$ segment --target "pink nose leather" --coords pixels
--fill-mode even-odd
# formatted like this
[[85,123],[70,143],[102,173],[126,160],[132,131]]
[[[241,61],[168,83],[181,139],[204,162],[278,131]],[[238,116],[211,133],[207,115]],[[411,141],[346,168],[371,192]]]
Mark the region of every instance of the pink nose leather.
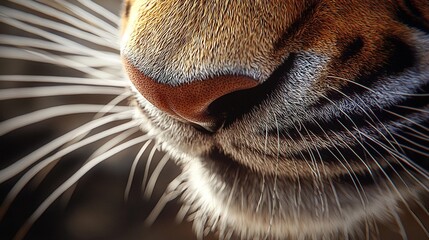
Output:
[[251,88],[257,86],[258,82],[251,78],[243,76],[222,76],[209,79],[205,79],[201,81],[195,81],[177,86],[173,86],[159,83],[141,73],[134,65],[124,58],[124,65],[130,79],[137,89],[148,101],[161,110],[183,121],[183,120],[204,126],[213,123],[215,119],[211,116],[207,114],[207,109],[209,105],[217,99],[227,94],[237,91]]

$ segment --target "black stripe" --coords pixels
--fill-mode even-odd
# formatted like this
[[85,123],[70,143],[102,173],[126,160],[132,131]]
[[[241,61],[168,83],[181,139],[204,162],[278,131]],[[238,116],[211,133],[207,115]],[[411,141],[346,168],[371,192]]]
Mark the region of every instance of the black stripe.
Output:
[[[425,169],[429,170],[429,157],[424,155],[429,153],[429,152],[421,146],[428,146],[428,140],[417,138],[401,132],[405,129],[398,129],[397,134],[401,135],[412,141],[412,142],[406,140],[394,134],[390,135],[386,134],[383,136],[379,134],[375,135],[370,138],[363,136],[356,135],[357,140],[352,143],[347,143],[349,146],[340,147],[316,148],[314,145],[312,149],[306,149],[288,156],[298,161],[310,161],[311,163],[312,157],[317,163],[321,160],[325,163],[329,163],[340,164],[340,162],[357,163],[373,163],[374,159],[370,156],[372,156],[376,159],[381,159],[382,157],[395,157],[404,156],[409,160]],[[428,136],[429,132],[415,125],[410,127],[420,131]],[[420,124],[425,126],[429,126],[429,119]],[[393,154],[389,151],[398,151]],[[408,165],[404,163],[401,164],[408,167]],[[392,140],[392,135],[396,139]]]
[[[408,156],[409,157],[411,161],[420,166],[426,170],[429,171],[429,161],[428,156],[424,156],[424,155],[416,151],[413,151],[407,148],[402,148],[405,152],[406,156]],[[422,146],[424,146],[429,147],[429,141],[424,139],[413,136],[414,135],[419,135],[409,130],[406,130],[411,133],[413,134],[411,134],[403,133],[399,134],[414,142]],[[398,141],[402,144],[416,149],[424,153],[429,154],[429,152],[426,150],[418,146],[398,137],[397,136]],[[429,132],[422,128],[418,126],[416,126],[412,128],[416,130],[427,136],[429,135]],[[429,127],[429,119],[420,124],[426,127]]]
[[274,48],[273,51],[276,52],[280,50],[286,45],[288,44],[289,39],[293,36],[301,29],[302,29],[306,22],[310,21],[312,18],[317,8],[320,4],[320,2],[316,2],[314,3],[313,3],[305,9],[302,13],[288,28],[282,35],[274,44]]
[[[348,60],[359,53],[362,49],[364,46],[364,41],[362,37],[361,36],[357,36],[359,37],[356,37],[351,41],[344,47],[340,56],[339,59],[342,62],[344,62]],[[339,45],[341,45],[341,43],[336,43]]]
[[411,0],[403,0],[403,1],[405,4],[408,10],[410,11],[412,15],[416,17],[421,18],[422,16],[421,12],[415,7],[415,3],[410,1]]
[[397,20],[397,21],[401,22],[409,27],[413,28],[418,29],[424,32],[429,33],[429,24],[420,11],[416,8],[412,2],[408,0],[404,0],[403,2],[404,2],[406,9],[398,9],[396,14]]
[[[383,58],[385,59],[382,64],[370,66],[363,66],[358,75],[354,80],[357,84],[351,83],[347,83],[338,90],[348,96],[359,95],[369,90],[364,87],[372,88],[374,84],[383,79],[384,77],[396,75],[413,66],[416,64],[416,53],[414,48],[397,37],[390,36],[385,38],[381,47],[380,48],[380,54],[379,58]],[[344,95],[335,90],[331,90],[325,93],[325,96],[332,101],[337,101],[344,98]],[[320,98],[312,107],[319,108],[329,104],[328,100],[324,98]],[[366,87],[357,86],[359,85],[365,86]]]

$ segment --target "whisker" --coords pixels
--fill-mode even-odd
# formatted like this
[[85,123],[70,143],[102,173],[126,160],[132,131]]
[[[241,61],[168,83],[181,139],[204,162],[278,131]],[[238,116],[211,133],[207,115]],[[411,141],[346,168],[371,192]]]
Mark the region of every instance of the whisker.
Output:
[[[98,37],[98,36],[88,32],[80,30],[77,28],[61,23],[57,21],[53,21],[46,18],[39,17],[33,14],[28,13],[10,8],[4,7],[0,7],[0,11],[2,11],[5,16],[12,19],[28,23],[28,26],[33,26],[35,25],[61,32],[63,33],[98,45],[114,49],[118,49],[104,38]],[[93,53],[96,50],[92,50]],[[104,54],[101,51],[100,54]]]
[[[106,102],[105,107],[102,108],[99,113],[98,113],[93,117],[94,119],[102,117],[107,113],[110,112],[111,109],[117,106],[123,101],[128,98],[132,95],[132,93],[128,91],[125,91],[117,96],[107,103]],[[127,104],[126,106],[128,106]]]
[[[117,145],[121,142],[128,138],[132,135],[141,130],[138,128],[131,128],[131,129],[123,131],[102,145],[93,152],[87,159],[84,163],[85,164],[87,163],[97,156],[102,154]],[[76,185],[74,185],[69,188],[67,192],[63,194],[63,198],[66,203],[70,200],[73,195],[76,188]]]
[[[185,217],[188,213],[191,207],[191,204],[189,204],[183,203],[179,211],[176,216],[175,221],[178,223],[184,222],[183,221]],[[213,228],[212,230],[214,230]]]
[[[23,127],[39,122],[52,118],[60,116],[77,114],[90,113],[97,113],[104,108],[104,105],[90,104],[72,104],[68,105],[55,106],[34,111],[26,114],[20,115],[4,121],[0,123],[0,136],[4,135],[10,132]],[[126,112],[131,109],[131,107],[125,106],[116,106],[109,110],[110,113]]]
[[[346,98],[350,100],[351,102],[356,103],[357,107],[370,119],[372,123],[377,124],[373,118],[368,113],[368,110],[382,127],[390,138],[396,143],[397,143],[396,139],[392,136],[391,132],[387,127],[377,116],[370,107],[366,104],[364,100],[358,96],[357,97],[364,106],[368,109],[367,110],[362,107],[359,103],[351,98],[346,94],[336,88],[330,87],[330,89],[334,90],[342,95]],[[387,141],[388,139],[381,131],[378,131]],[[391,147],[395,149],[396,151],[395,145],[391,144]],[[374,126],[372,126],[372,127],[377,130],[379,129]],[[370,125],[373,125],[372,124],[367,121]],[[404,152],[401,148],[400,151]]]
[[4,169],[0,169],[0,184],[6,181],[16,175],[35,162],[39,159],[48,154],[59,147],[70,141],[77,136],[81,134],[89,131],[106,124],[114,121],[118,121],[132,118],[133,114],[133,111],[129,110],[127,111],[121,112],[109,115],[105,117],[91,121],[79,127],[72,130],[53,140],[12,164]]
[[[366,203],[370,203],[367,195],[355,171],[353,171],[353,168],[347,160],[345,156],[341,152],[338,148],[332,141],[330,138],[328,138],[331,142],[336,150],[344,161],[344,162],[340,160],[336,154],[334,154],[328,147],[328,150],[340,164],[346,171],[350,178],[355,188],[363,208],[367,207],[366,206]],[[352,148],[345,142],[334,132],[333,133],[344,145],[350,149]],[[359,161],[363,161],[359,155],[354,151],[351,152],[361,160]],[[375,180],[374,176],[371,175],[371,178]],[[322,131],[327,135],[327,134],[323,129]],[[319,124],[317,125],[321,128]]]
[[[373,93],[375,93],[377,92],[373,90],[375,89],[372,89],[357,82],[350,80],[346,78],[336,76],[328,75],[327,78],[330,78],[339,80],[343,80],[353,84],[360,87]],[[429,94],[425,93],[421,93],[415,94],[417,93],[396,92],[389,92],[385,91],[384,94],[393,94],[405,96],[425,97],[429,96]]]
[[[13,201],[19,193],[32,178],[43,169],[51,163],[72,152],[87,145],[97,141],[113,134],[124,131],[131,128],[136,127],[139,121],[133,120],[97,134],[82,140],[56,152],[52,155],[38,163],[29,170],[17,181],[13,187],[9,192],[2,204],[0,208],[0,220],[2,216],[3,217],[8,208]],[[13,175],[17,174],[15,168],[24,169],[28,167],[29,162],[23,162],[21,160],[6,168],[6,169],[1,170],[5,172],[0,175],[1,176],[9,172],[15,173]]]
[[[409,139],[402,135],[397,133],[392,133],[396,136],[404,140],[409,143],[413,144],[413,145],[421,148],[429,152],[429,147],[427,146],[425,146]],[[420,151],[417,151],[421,154],[425,156],[429,156],[429,153],[424,152]],[[403,147],[408,149],[410,150],[414,149],[412,147],[401,145],[403,144],[398,144],[400,145],[404,146]]]
[[408,106],[399,105],[395,105],[395,106],[406,109],[413,110],[419,112],[425,113],[429,113],[429,111],[421,108],[416,108]]
[[[382,123],[372,111],[370,107],[370,112],[371,112],[381,125],[388,134],[393,141],[388,139],[378,128],[369,122],[367,120],[366,122],[382,136],[390,145],[394,150],[395,152],[399,152],[398,151],[395,146],[395,145],[399,147],[404,155],[404,152],[402,148],[409,148],[406,146],[402,145],[397,142],[395,138],[392,134],[396,135],[395,133],[391,133],[387,127]],[[417,182],[421,182],[419,180],[415,179],[414,175],[409,172],[402,164],[400,161],[397,161],[406,172],[409,176],[413,177]],[[390,167],[391,168],[395,171],[396,175],[398,175],[402,182],[406,185],[405,181],[402,178],[391,165],[389,161],[385,160]],[[344,96],[351,100],[349,97],[340,91],[334,88],[330,88],[338,92]],[[371,120],[374,124],[375,124],[374,120],[367,114],[365,110],[361,108],[361,109]],[[360,107],[359,103],[357,105]],[[351,101],[355,102],[354,100]],[[382,156],[381,154],[378,155]]]
[[[109,11],[105,8],[98,4],[92,1],[86,0],[77,0],[85,6],[92,10],[94,12],[99,14],[105,18],[106,19],[110,21],[110,22],[114,27],[114,29],[117,29],[119,27],[118,22],[119,24],[121,19],[115,14]],[[114,32],[115,36],[117,33],[118,32]]]
[[[77,53],[84,54],[90,54],[93,56],[103,56],[108,58],[106,59],[115,59],[111,53],[105,54],[101,51],[96,50],[65,37],[60,36],[42,29],[20,20],[16,17],[22,15],[29,15],[28,14],[4,7],[0,7],[2,14],[0,16],[0,20],[4,23],[26,32],[39,36],[58,44],[69,47],[74,50],[76,55]],[[13,17],[3,14],[8,11],[15,12],[15,15],[12,15]],[[55,22],[51,22],[52,27],[58,27],[59,23]],[[40,19],[39,21],[42,26],[45,22],[45,19]],[[77,34],[83,34],[81,33],[69,33],[69,35],[74,36]],[[69,27],[65,25],[60,29],[55,29],[60,31],[64,28]],[[32,15],[28,21],[32,21],[30,20],[34,17]],[[103,58],[98,58],[99,60],[103,60]]]
[[154,223],[156,219],[164,208],[166,204],[172,200],[173,200],[179,196],[182,192],[181,190],[177,190],[177,187],[182,183],[183,179],[182,180],[182,175],[179,175],[178,177],[171,182],[168,186],[166,190],[159,200],[158,202],[149,215],[146,219],[145,221],[145,225],[149,226],[153,224]]
[[[114,35],[118,35],[118,27],[117,23],[121,22],[120,21],[117,16],[108,16],[109,18],[108,19],[112,21],[116,20],[115,26],[114,26],[99,18],[81,8],[66,1],[62,0],[56,0],[54,1],[59,3],[63,6],[68,9],[76,15],[83,19],[90,21],[95,25]],[[100,11],[96,13],[106,14],[106,11],[103,11],[100,6],[98,9],[95,5],[97,4],[91,4],[87,1],[77,0],[80,2],[87,6],[88,6],[98,11]]]
[[146,184],[147,181],[149,176],[149,169],[158,145],[156,143],[152,148],[149,154],[148,159],[147,159],[145,168],[142,183],[142,192],[143,194],[146,187],[147,187]]
[[25,48],[35,48],[47,50],[54,51],[58,52],[62,54],[73,54],[73,55],[77,54],[75,50],[61,44],[54,43],[54,42],[26,37],[0,34],[0,44],[4,45],[8,45],[16,47]]
[[[280,146],[280,133],[278,121],[275,112],[274,112],[273,116],[276,124],[277,138],[277,150],[276,163],[274,172],[275,176],[274,174],[273,192],[271,197],[272,205],[271,214],[270,212],[269,226],[265,235],[264,239],[268,239],[270,234],[272,230],[273,220],[274,222],[275,209],[276,205],[280,203],[280,200],[278,195],[277,184],[279,171],[278,173],[279,164]],[[280,211],[280,208],[276,210]]]
[[110,79],[89,78],[83,77],[81,78],[77,77],[55,76],[33,75],[0,75],[0,81],[21,82],[32,82],[55,83],[62,83],[69,84],[86,85],[107,86],[124,88],[128,86],[128,83],[119,78],[118,80]]
[[[318,176],[317,174],[318,181],[316,181],[317,185],[316,186],[318,190],[319,198],[320,196],[321,209],[322,213],[325,213],[329,215],[329,206],[325,189],[325,185],[320,172],[318,165],[317,166],[316,164]],[[324,162],[319,150],[316,147],[316,152],[320,161],[321,169],[323,170],[324,174],[324,179],[327,175],[327,174]],[[312,144],[315,145],[315,141],[314,141],[313,137],[316,138],[316,135],[312,132],[307,129],[304,125],[304,129],[309,136]],[[317,165],[317,160],[316,163]]]
[[143,136],[137,137],[113,148],[101,155],[93,159],[78,170],[46,198],[33,213],[19,230],[14,239],[23,239],[28,231],[36,220],[41,216],[52,203],[68,189],[74,184],[78,181],[89,171],[96,166],[110,157],[118,153],[135,145],[148,140],[148,136],[144,135]]
[[124,89],[113,87],[99,87],[84,85],[75,85],[73,86],[48,86],[40,87],[18,88],[0,89],[0,100],[7,100],[25,98],[31,98],[42,97],[55,96],[78,95],[83,95],[87,94],[96,95],[118,95],[124,92]]
[[12,59],[16,59],[20,60],[37,62],[53,64],[60,66],[65,67],[76,70],[94,77],[102,79],[106,78],[109,79],[115,78],[116,76],[112,74],[89,66],[80,62],[77,62],[73,60],[63,56],[57,55],[42,51],[33,51],[16,48],[10,47],[0,47],[0,57]]
[[[295,216],[294,216],[296,220],[300,214],[300,210],[302,203],[302,195],[301,197],[302,189],[300,177],[300,176],[297,165],[295,161],[293,161],[293,168],[296,176],[297,184],[294,185],[295,189],[294,194],[295,192],[294,202],[296,211],[294,211]],[[300,132],[301,128],[301,124],[299,124],[298,129],[294,123],[293,125],[294,127],[298,132],[302,140],[306,141],[305,140]],[[301,156],[308,165],[308,161],[307,159],[301,151],[300,154]],[[293,140],[289,133],[285,132],[285,134],[292,142]]]
[[112,47],[116,46],[117,40],[117,34],[113,34],[94,26],[90,24],[86,21],[83,21],[77,18],[70,15],[65,11],[60,11],[52,7],[34,1],[18,0],[9,0],[12,2],[19,4],[28,8],[60,20],[65,22],[74,27],[90,32],[99,36],[105,38],[106,41],[112,42]]
[[[403,155],[391,149],[387,146],[378,140],[368,135],[364,134],[365,137],[376,144],[381,147],[389,153],[393,158],[398,160],[404,163],[410,167],[422,176],[428,179],[429,179],[429,177],[427,171],[420,166],[411,161],[408,161],[406,156]],[[429,192],[429,188],[419,181],[420,180],[415,179],[417,183],[419,183],[425,190]],[[411,174],[409,175],[412,177],[415,175]],[[384,156],[380,153],[377,153],[382,156]],[[373,149],[378,152],[374,147]],[[402,167],[405,169],[403,165]]]
[[405,229],[403,222],[402,222],[398,212],[399,211],[393,208],[395,207],[390,208],[390,210],[391,215],[394,217],[396,223],[399,228],[399,232],[403,240],[408,240],[408,236]]
[[146,189],[144,193],[144,197],[149,200],[151,196],[155,186],[157,180],[160,175],[161,172],[164,168],[167,163],[170,159],[170,156],[167,154],[165,154],[161,159],[152,173],[152,175],[149,179],[147,184]]
[[[231,190],[230,191],[230,192],[226,201],[225,210],[224,214],[227,215],[229,211],[229,208],[231,204],[232,199],[235,193],[237,187],[237,183],[239,171],[239,169],[238,168],[235,172],[235,175]],[[226,223],[227,222],[223,221],[220,227],[219,232],[219,236],[224,236],[225,234],[226,227]]]
[[143,154],[147,148],[152,142],[152,140],[147,140],[149,141],[146,141],[137,154],[134,160],[133,161],[130,171],[130,173],[127,182],[124,195],[124,200],[125,202],[128,201],[132,184],[137,166]]
[[[429,232],[424,225],[419,217],[414,213],[403,195],[399,190],[396,185],[393,181],[379,164],[376,160],[375,162],[379,167],[381,172],[385,175],[388,182],[392,187],[395,192],[399,198],[411,215],[417,222],[422,230],[424,231],[427,237],[429,237]],[[369,139],[383,148],[387,148],[384,144],[379,142],[371,137],[366,135],[363,136],[365,136]],[[397,176],[401,178],[401,177],[394,168],[393,170]],[[422,187],[426,189],[427,191],[427,187],[422,183],[421,182]],[[383,157],[381,153],[378,153],[379,155]]]
[[[325,96],[321,96],[335,106],[348,120],[352,123],[355,129],[359,129],[359,128],[350,116],[342,109],[335,104],[332,100]],[[337,123],[338,121],[342,126],[355,140],[359,142],[363,149],[367,152],[365,148],[362,143],[360,143],[359,139],[354,136],[352,132],[341,122],[338,119]],[[373,178],[373,174],[371,168],[367,165],[365,161],[361,160],[362,163],[368,171],[368,172]],[[359,155],[355,153],[351,147],[350,150],[357,156]],[[360,133],[360,132],[361,131],[357,132]]]
[[[410,132],[406,131],[401,131],[416,138],[421,139],[425,141],[429,141],[429,135],[425,134],[424,133],[413,128],[409,126],[399,122],[397,123],[403,130],[404,128],[406,129],[410,131],[412,131]],[[414,133],[410,133],[412,132],[413,132]]]
[[[391,154],[391,151],[399,153],[396,149],[397,148],[393,148],[393,150],[389,151],[390,154],[398,165],[401,166],[404,171],[417,182],[423,185],[420,180],[419,180],[403,165],[402,161],[395,156]],[[402,177],[390,163],[390,161],[386,159],[383,155],[384,154],[379,153],[379,151],[374,148],[375,147],[369,146],[380,155],[388,165],[399,178],[403,184],[409,188],[407,184],[403,179]],[[408,148],[408,146],[403,145],[395,141],[394,144],[398,146],[402,149],[403,148]],[[387,139],[384,139],[390,143],[389,145],[392,146],[391,140]],[[379,131],[374,125],[375,130]],[[397,133],[391,133],[393,134],[398,136]],[[402,152],[403,155],[406,155],[404,154],[406,153]]]
[[[263,173],[262,176],[261,188],[261,192],[259,198],[255,211],[258,212],[262,202],[263,198],[263,196],[265,188],[265,173]],[[266,159],[267,152],[268,136],[268,129],[267,124],[265,124],[265,128],[264,145],[264,159]]]

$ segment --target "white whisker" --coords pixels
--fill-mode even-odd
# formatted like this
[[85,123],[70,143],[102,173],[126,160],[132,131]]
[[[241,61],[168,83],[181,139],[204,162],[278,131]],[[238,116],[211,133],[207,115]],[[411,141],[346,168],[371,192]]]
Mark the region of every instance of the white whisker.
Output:
[[152,140],[148,140],[148,141],[144,143],[144,144],[139,151],[136,156],[133,162],[131,167],[129,176],[127,182],[124,194],[124,201],[128,201],[131,188],[135,173],[137,166],[143,154],[147,148],[152,142]]
[[146,199],[150,199],[156,183],[161,172],[164,168],[167,162],[169,161],[170,157],[168,154],[165,154],[161,159],[152,173],[152,174],[148,181],[145,192],[144,191],[144,196]]
[[36,48],[58,52],[62,54],[64,53],[71,54],[76,54],[75,50],[61,44],[56,43],[44,40],[36,39],[28,37],[17,36],[0,34],[0,44],[5,45],[9,45],[17,47],[26,48]]
[[52,86],[40,87],[18,88],[0,89],[0,100],[7,100],[25,98],[45,97],[52,96],[80,95],[90,94],[93,95],[118,95],[124,92],[124,89],[113,87],[99,87],[84,85],[74,85],[72,86]]
[[17,59],[22,60],[53,64],[77,70],[81,72],[97,78],[102,79],[106,78],[109,79],[116,78],[117,76],[107,72],[91,67],[79,62],[77,62],[67,58],[66,56],[61,56],[42,51],[38,51],[26,50],[17,48],[9,47],[0,47],[0,57],[12,59]]
[[107,103],[105,105],[100,111],[100,112],[95,115],[94,118],[99,118],[103,116],[107,113],[110,112],[111,109],[117,106],[123,101],[128,98],[130,98],[132,93],[127,91],[125,91]]
[[4,169],[0,170],[0,183],[2,183],[14,176],[44,156],[45,156],[54,150],[70,141],[75,137],[101,126],[114,121],[129,119],[133,116],[133,110],[129,110],[114,114],[98,119],[89,122],[79,127],[72,130],[53,140],[24,157],[16,161],[11,165]]
[[[263,196],[265,189],[265,174],[262,174],[261,188],[261,192],[257,203],[255,211],[258,212],[259,212],[260,207],[263,200]],[[268,130],[267,124],[265,124],[265,128],[264,130],[265,134],[264,139],[264,159],[266,159],[267,152],[268,136]]]
[[146,164],[143,176],[142,185],[142,192],[143,194],[146,187],[146,183],[149,176],[149,169],[155,153],[157,149],[157,144],[155,144],[152,148],[150,152],[147,160],[145,166]]
[[87,85],[106,86],[126,88],[129,84],[121,79],[116,80],[114,79],[109,79],[89,78],[83,77],[81,78],[77,77],[55,76],[31,75],[0,75],[0,81],[23,82],[31,82],[54,83],[61,83],[70,84]]
[[403,222],[402,222],[397,209],[394,208],[397,206],[391,206],[393,207],[389,207],[390,212],[395,220],[396,224],[397,225],[399,229],[399,233],[401,234],[402,240],[408,240],[407,230],[406,232],[405,229]]
[[16,235],[14,239],[23,239],[28,231],[36,220],[40,217],[51,204],[62,194],[85,175],[89,171],[94,167],[110,157],[132,146],[148,140],[150,138],[145,135],[133,139],[126,142],[113,148],[101,155],[93,159],[78,170],[69,178],[54,191],[45,199],[28,219],[20,229]]
[[[63,0],[56,0],[54,1],[59,3],[63,6],[68,9],[76,15],[83,19],[90,21],[95,25],[114,35],[118,35],[118,31],[117,29],[118,27],[116,24],[119,23],[120,21],[118,20],[114,27],[113,26],[105,21],[99,18],[79,7]],[[78,1],[87,4],[85,5],[95,8],[95,4],[88,4],[87,0],[84,2],[80,0]],[[109,19],[113,21],[114,20],[118,19],[118,17],[113,17],[109,16]],[[105,15],[105,11],[99,9],[94,9],[101,12],[97,12],[99,13],[104,13]]]
[[[387,181],[392,187],[394,191],[411,215],[417,222],[422,230],[424,231],[427,237],[429,237],[429,232],[418,217],[412,210],[406,199],[402,193],[393,181],[378,162],[374,160],[375,162],[378,166],[383,175],[386,176]],[[366,135],[364,136],[376,143],[380,146],[385,149],[389,149],[386,146],[370,136]],[[401,178],[401,177],[397,171],[393,168],[392,168],[396,175]],[[422,183],[418,181],[422,187],[426,189],[427,192],[427,186],[426,186]],[[387,151],[392,154],[394,152]]]
[[[77,114],[90,113],[97,113],[105,107],[104,105],[90,104],[72,104],[68,105],[64,105],[46,108],[25,114],[6,120],[0,123],[0,136],[4,135],[10,132],[23,127],[39,122],[52,118],[60,116]],[[124,112],[131,109],[131,107],[125,106],[116,106],[109,110],[110,113]]]
[[90,24],[89,25],[87,21],[83,21],[77,18],[70,15],[65,11],[60,11],[52,7],[34,1],[18,0],[10,0],[10,1],[21,5],[34,10],[37,12],[42,13],[48,16],[50,16],[65,22],[77,28],[90,32],[99,36],[105,38],[106,41],[112,42],[112,47],[116,46],[117,40],[117,34],[113,34],[103,30]]
[[[29,170],[17,181],[13,187],[9,192],[2,204],[0,208],[0,219],[2,218],[10,205],[19,193],[32,178],[43,169],[50,164],[60,158],[82,147],[102,139],[111,135],[131,128],[136,127],[137,124],[135,120],[94,135],[83,140],[73,144],[60,150],[47,158],[41,161],[34,166]],[[27,168],[32,163],[28,162],[24,162],[21,160],[3,170],[6,173],[10,172],[14,175],[18,174],[16,168],[18,170]]]
[[[96,149],[88,158],[84,163],[85,164],[89,162],[94,158],[100,155],[119,144],[121,142],[128,138],[133,134],[141,130],[138,128],[131,128],[131,129],[123,131]],[[71,198],[74,193],[76,186],[77,185],[72,185],[68,190],[63,196],[64,202],[68,202]]]
[[[326,77],[334,79],[343,80],[353,84],[360,87],[373,93],[377,93],[374,90],[357,82],[341,77],[334,76],[330,75],[329,75]],[[384,94],[393,94],[405,96],[425,97],[429,96],[429,94],[423,93],[419,94],[413,93],[399,92],[395,92],[389,91],[391,92],[384,92]]]
[[[103,56],[108,58],[106,59],[114,59],[112,53],[104,53],[101,51],[96,50],[65,37],[60,36],[37,27],[30,24],[22,21],[17,18],[16,19],[17,15],[11,15],[15,17],[13,18],[7,15],[0,15],[0,20],[4,23],[24,31],[42,37],[55,43],[63,45],[75,50],[75,54],[90,54],[93,56]],[[19,15],[23,14],[24,16],[28,15],[28,14],[11,9],[4,7],[0,7],[1,12],[5,12],[12,11]],[[52,27],[58,27],[57,22],[51,22]],[[44,24],[44,19],[40,19],[38,22],[41,24]],[[75,33],[68,33],[73,36],[77,34],[83,34],[74,32]],[[104,58],[99,58],[100,61]],[[61,31],[63,28],[57,30]],[[34,17],[32,16],[29,21]]]
[[[92,1],[86,0],[77,0],[85,6],[92,10],[94,12],[99,14],[110,21],[113,25],[115,30],[116,29],[120,26],[118,24],[120,21],[121,20],[116,14],[112,13],[100,5],[99,5]],[[118,33],[116,32],[112,32],[116,35]]]
[[145,225],[149,226],[153,224],[156,219],[164,208],[167,203],[176,198],[183,192],[179,189],[177,189],[179,185],[183,182],[182,175],[180,175],[170,183],[167,188],[163,195],[160,198],[156,205],[148,216],[145,221]]
[[[379,146],[388,152],[389,156],[390,155],[400,163],[400,162],[404,163],[422,176],[428,179],[429,179],[428,173],[425,169],[411,161],[410,162],[406,156],[391,149],[387,146],[378,140],[366,134],[364,134],[365,137]],[[419,180],[416,179],[413,174],[408,174],[416,180],[416,182],[420,184],[425,190],[429,192],[429,187],[427,186]],[[402,168],[406,169],[405,168],[405,167],[401,164]],[[378,154],[382,156],[381,152]],[[373,149],[378,152],[374,147]],[[396,174],[399,176],[398,172]]]

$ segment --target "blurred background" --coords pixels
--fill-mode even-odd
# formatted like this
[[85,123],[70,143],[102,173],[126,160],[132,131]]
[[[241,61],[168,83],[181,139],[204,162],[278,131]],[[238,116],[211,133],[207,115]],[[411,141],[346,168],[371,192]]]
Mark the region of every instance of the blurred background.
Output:
[[[128,200],[123,199],[133,161],[143,144],[139,144],[111,157],[93,169],[74,186],[72,191],[67,192],[50,206],[34,224],[24,239],[71,239],[75,240],[96,239],[130,239],[195,239],[191,225],[188,221],[177,222],[176,216],[181,206],[175,201],[168,203],[154,223],[150,227],[144,222],[159,200],[168,185],[180,172],[174,161],[169,161],[162,170],[157,182],[152,196],[148,199],[143,196],[142,184],[146,161],[153,144],[152,142],[141,158],[132,183]],[[0,221],[0,239],[12,239],[25,222],[41,203],[62,183],[81,167],[94,151],[106,143],[116,141],[120,143],[143,134],[136,128],[128,132],[128,136],[122,135],[123,139],[114,135],[94,144],[83,147],[63,157],[36,176],[15,199]],[[8,22],[17,10],[64,24],[66,22],[15,3],[11,1],[1,0],[0,5],[1,20],[0,25],[0,76],[11,75],[39,75],[81,77],[88,76],[80,71],[56,64],[21,60],[19,56],[27,56],[27,52],[64,54],[45,49],[41,50],[22,45],[17,48],[10,48],[15,44],[20,45],[20,41],[12,42],[5,34],[32,38],[38,40],[45,38],[12,26]],[[3,169],[58,137],[88,122],[94,117],[94,113],[84,113],[57,117],[25,126],[0,137],[0,169]],[[32,112],[52,107],[73,104],[105,104],[118,96],[98,94],[65,95],[44,97],[20,98],[17,90],[17,98],[0,101],[0,122]],[[55,86],[70,86],[70,84],[60,84],[41,82],[27,82],[7,81],[4,77],[0,83],[0,90],[15,88],[33,88]],[[79,36],[70,36],[59,31],[38,25],[35,19],[33,26],[70,39],[93,49],[107,51],[117,55],[119,51],[81,40]],[[23,0],[24,3],[41,3],[57,9],[67,11],[60,3],[70,3],[103,19],[78,1],[59,1],[51,0],[43,1]],[[122,1],[116,0],[99,0],[95,2],[116,15],[120,13]],[[5,197],[23,174],[21,173],[0,185],[0,202],[4,202]],[[105,131],[127,121],[118,121],[113,124],[103,126],[92,131],[90,135]],[[149,170],[149,176],[156,167],[164,153],[156,152]],[[119,65],[111,69],[104,67],[98,69],[104,71],[116,71],[118,75]],[[118,104],[124,106],[128,105],[128,99],[124,99]]]
[[[142,193],[145,166],[153,143],[151,143],[139,162],[130,190],[129,198],[125,200],[124,195],[133,161],[142,145],[137,145],[110,158],[96,167],[81,179],[78,184],[52,204],[34,224],[24,239],[68,239],[72,240],[101,239],[112,240],[117,239],[132,240],[136,239],[155,240],[171,239],[186,240],[195,239],[191,224],[186,220],[177,222],[176,217],[181,205],[177,200],[169,202],[151,226],[146,225],[145,221],[163,194],[167,186],[180,172],[174,161],[169,161],[162,170],[155,187],[153,195],[149,198],[145,198]],[[48,167],[33,179],[15,199],[0,221],[0,239],[12,239],[17,232],[36,209],[47,197],[84,164],[91,155],[106,143],[117,141],[120,143],[142,134],[138,129],[128,132],[128,136],[111,136],[100,142],[79,149],[67,155]],[[88,76],[80,71],[57,64],[21,60],[19,56],[26,56],[29,51],[33,53],[46,53],[27,46],[10,47],[15,43],[8,42],[4,34],[21,36],[39,40],[44,38],[12,26],[6,19],[15,14],[15,9],[61,23],[67,22],[8,1],[2,0],[0,3],[2,20],[0,26],[0,76],[11,75],[41,75],[79,77]],[[0,137],[0,169],[3,169],[58,137],[88,122],[94,117],[94,113],[83,113],[57,117],[25,126]],[[98,94],[64,95],[44,97],[24,98],[18,97],[0,101],[0,122],[36,111],[52,107],[73,104],[106,104],[117,96]],[[407,232],[409,240],[422,240],[427,238],[420,225],[429,226],[429,216],[421,208],[416,214],[423,221],[419,224],[412,215],[404,213],[401,217]],[[66,35],[60,31],[37,25],[36,20],[34,25],[51,33],[62,36],[94,49],[111,52],[114,56],[118,54],[117,50],[82,40],[79,36]],[[7,81],[3,78],[0,82],[0,90],[15,88],[32,88],[58,86],[56,83]],[[49,6],[66,11],[65,6],[58,3],[70,3],[87,11],[92,11],[78,1],[44,0],[40,1],[24,0],[20,2],[45,3]],[[391,222],[378,226],[387,239],[402,239],[397,224]],[[5,197],[24,173],[21,173],[0,185],[0,201],[4,201]],[[121,9],[121,0],[98,0],[94,1],[118,16]],[[156,151],[148,173],[153,172],[164,154]],[[91,135],[105,131],[127,121],[119,121],[113,124],[103,126],[92,131]],[[115,72],[120,76],[120,65],[112,67],[96,67],[100,71]],[[118,105],[127,106],[129,100],[123,99]],[[216,239],[210,235],[204,239]],[[2,204],[0,211],[6,210]],[[47,52],[58,54],[63,54],[53,51]],[[59,84],[64,87],[71,84]],[[104,16],[92,13],[101,18]]]

